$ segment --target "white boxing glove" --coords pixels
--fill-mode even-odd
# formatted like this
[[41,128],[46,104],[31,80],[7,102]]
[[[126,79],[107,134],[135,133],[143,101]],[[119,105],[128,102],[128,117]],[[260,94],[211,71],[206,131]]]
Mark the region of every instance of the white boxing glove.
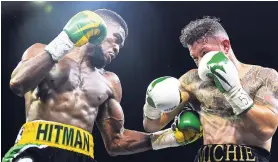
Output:
[[235,66],[231,60],[222,52],[216,51],[212,51],[204,55],[200,62],[198,69],[198,74],[200,78],[204,81],[211,80],[211,79],[215,81],[216,86],[223,94],[232,107],[235,114],[238,115],[245,111],[249,109],[253,106],[253,101],[244,89],[242,88],[239,77],[238,72]]
[[144,115],[150,119],[154,120],[160,118],[162,112],[170,112],[174,110],[181,102],[181,96],[179,88],[180,84],[179,80],[173,77],[168,76],[164,76],[156,79],[151,82],[147,89],[146,97],[146,101],[144,107]]

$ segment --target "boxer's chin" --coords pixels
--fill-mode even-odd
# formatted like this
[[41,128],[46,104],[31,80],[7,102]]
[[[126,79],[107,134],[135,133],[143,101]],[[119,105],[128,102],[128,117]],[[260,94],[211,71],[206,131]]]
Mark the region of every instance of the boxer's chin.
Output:
[[97,56],[93,55],[94,56],[89,56],[92,67],[93,66],[97,68],[104,68],[106,64],[105,58],[101,56]]
[[106,62],[107,62],[105,57],[104,56],[103,49],[102,51],[101,47],[96,47],[95,49],[94,47],[94,52],[90,53],[88,53],[89,59],[92,65],[93,66],[97,68],[104,68],[106,64]]

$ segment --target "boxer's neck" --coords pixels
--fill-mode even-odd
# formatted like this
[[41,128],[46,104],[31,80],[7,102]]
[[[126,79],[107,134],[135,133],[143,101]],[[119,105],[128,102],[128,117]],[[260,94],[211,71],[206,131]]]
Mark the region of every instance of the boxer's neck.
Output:
[[253,66],[251,66],[247,64],[245,64],[239,61],[236,57],[232,49],[231,50],[229,53],[229,59],[233,62],[237,69],[239,74],[240,79],[244,77],[252,67]]
[[90,56],[87,56],[83,47],[76,47],[66,56],[68,57],[75,61],[78,64],[83,67],[86,67],[94,69],[94,67],[88,57]]

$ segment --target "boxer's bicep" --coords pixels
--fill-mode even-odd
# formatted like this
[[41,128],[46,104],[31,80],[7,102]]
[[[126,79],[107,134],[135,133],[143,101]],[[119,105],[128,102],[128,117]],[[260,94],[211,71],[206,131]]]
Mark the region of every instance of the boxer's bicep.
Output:
[[112,144],[115,139],[120,137],[124,130],[124,114],[121,106],[120,103],[122,96],[122,90],[121,85],[119,79],[115,74],[110,72],[106,72],[106,77],[110,82],[112,86],[113,95],[101,106],[99,108],[98,117],[97,115],[96,123],[100,131],[104,141],[106,148],[109,148]]
[[110,147],[115,139],[119,138],[123,132],[124,130],[124,114],[122,108],[117,100],[116,100],[112,98],[110,99],[109,99],[101,106],[99,108],[98,117],[97,115],[96,123],[101,133],[102,137],[104,141],[105,147],[109,150]]
[[124,128],[124,114],[122,108],[117,100],[113,99],[109,99],[100,109],[101,109],[97,118],[97,126],[98,126],[104,141],[105,147],[107,151],[111,156],[120,155],[126,155],[144,151],[152,149],[151,148],[150,135],[143,132],[133,131],[135,130],[129,130]]
[[271,110],[275,113],[277,114],[278,110],[278,72],[273,69],[268,69],[268,72],[264,79],[264,83],[258,90],[256,94],[254,99],[254,103],[265,107]]
[[255,107],[259,108],[261,112],[261,114],[265,114],[263,116],[267,122],[269,127],[271,127],[271,129],[276,130],[278,123],[278,72],[272,69],[268,69],[266,75],[263,80],[264,80],[264,84],[258,89],[254,98]]

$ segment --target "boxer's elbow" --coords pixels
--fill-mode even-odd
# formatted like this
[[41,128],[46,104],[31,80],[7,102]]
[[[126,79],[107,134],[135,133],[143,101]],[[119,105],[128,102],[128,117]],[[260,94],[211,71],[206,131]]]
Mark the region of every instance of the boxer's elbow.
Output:
[[107,153],[111,156],[118,156],[117,151],[116,152],[115,148],[111,147],[108,148],[107,146],[106,149]]
[[116,156],[121,155],[121,152],[122,148],[121,150],[120,145],[114,142],[112,142],[108,144],[107,143],[105,147],[107,152],[110,156]]
[[9,85],[10,83],[10,88],[13,92],[14,93],[19,96],[21,97],[25,95],[23,94],[27,93],[24,91],[24,87],[22,83],[18,80],[15,78],[13,78],[11,79]]
[[276,115],[271,117],[269,115],[268,117],[268,121],[263,124],[262,123],[259,127],[258,125],[255,133],[257,137],[258,138],[263,141],[267,141],[272,138],[276,131],[278,122],[277,120],[277,116]]
[[105,142],[105,148],[107,152],[110,156],[116,156],[120,155],[120,152],[121,148],[118,148],[121,146],[116,142],[118,141],[114,138],[113,138],[110,140]]
[[255,133],[258,139],[262,141],[267,141],[272,138],[276,130],[276,128],[263,128],[258,130],[255,132]]

